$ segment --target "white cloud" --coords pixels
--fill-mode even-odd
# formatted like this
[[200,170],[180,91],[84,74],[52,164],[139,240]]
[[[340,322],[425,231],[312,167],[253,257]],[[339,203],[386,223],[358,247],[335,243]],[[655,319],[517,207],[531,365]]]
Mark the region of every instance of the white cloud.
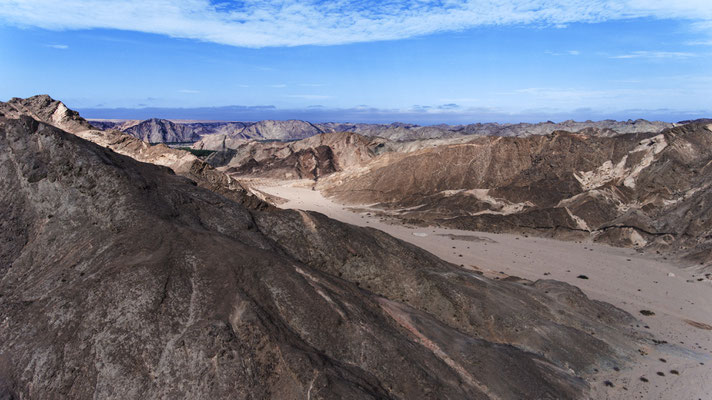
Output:
[[570,51],[562,52],[557,52],[547,51],[544,53],[555,56],[560,56],[571,55],[576,56],[581,54],[581,52],[577,50],[568,50]]
[[620,59],[647,58],[650,59],[669,59],[673,58],[682,59],[688,58],[697,57],[697,54],[686,52],[678,52],[656,51],[636,51],[629,53],[620,55],[612,56],[609,58]]
[[483,25],[532,24],[560,26],[576,22],[592,22],[641,17],[664,19],[676,18],[687,19],[700,26],[709,26],[712,19],[712,3],[708,0],[524,0],[391,0],[387,1],[367,0],[359,2],[344,0],[319,1],[315,0],[246,0],[238,3],[201,0],[0,0],[0,19],[12,24],[58,30],[104,28],[146,32],[245,47],[312,45],[328,45],[379,40],[399,39],[445,31],[456,31]]
[[69,49],[69,46],[64,44],[49,44],[45,46],[56,49],[63,50]]

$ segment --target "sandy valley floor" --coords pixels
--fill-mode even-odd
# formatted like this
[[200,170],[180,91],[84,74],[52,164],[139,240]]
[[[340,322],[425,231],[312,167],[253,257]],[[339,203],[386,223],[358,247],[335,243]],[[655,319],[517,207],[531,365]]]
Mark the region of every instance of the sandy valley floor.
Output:
[[[253,187],[265,193],[286,199],[279,207],[318,211],[332,218],[355,225],[372,227],[414,244],[448,261],[467,268],[476,268],[493,278],[514,275],[531,280],[552,279],[564,281],[580,287],[589,297],[611,303],[633,314],[658,340],[668,342],[639,349],[644,355],[636,366],[600,375],[593,384],[593,397],[597,399],[712,399],[712,282],[694,269],[680,267],[637,251],[590,243],[568,242],[540,238],[436,228],[416,228],[384,220],[367,208],[353,208],[335,203],[312,190],[308,182],[265,182]],[[640,310],[652,310],[655,315],[643,316]]]

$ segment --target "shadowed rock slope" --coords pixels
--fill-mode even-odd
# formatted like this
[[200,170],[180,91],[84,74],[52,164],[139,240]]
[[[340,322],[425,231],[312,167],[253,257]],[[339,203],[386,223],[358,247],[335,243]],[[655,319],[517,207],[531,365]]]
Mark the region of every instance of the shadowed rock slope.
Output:
[[274,210],[256,211],[195,184],[164,167],[143,163],[27,117],[0,120],[0,398],[360,398],[575,399],[584,397],[589,387],[583,378],[595,368],[609,368],[627,361],[639,346],[631,316],[606,304],[589,300],[578,289],[556,281],[495,282],[448,264],[421,250],[374,230],[341,224],[316,213]]

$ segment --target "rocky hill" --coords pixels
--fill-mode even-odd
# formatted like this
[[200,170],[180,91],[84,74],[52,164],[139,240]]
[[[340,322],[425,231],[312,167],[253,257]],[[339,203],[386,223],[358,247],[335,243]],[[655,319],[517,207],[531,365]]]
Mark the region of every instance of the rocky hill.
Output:
[[193,126],[177,123],[168,120],[156,118],[142,121],[133,121],[117,122],[97,121],[92,123],[100,129],[113,129],[122,131],[144,141],[151,143],[179,143],[194,142],[200,139],[200,135]]
[[33,117],[33,119],[47,123],[69,132],[77,132],[96,128],[83,118],[75,111],[68,109],[62,102],[57,101],[46,95],[38,95],[26,99],[20,98],[13,98],[7,102],[0,102],[0,117],[15,119],[25,116]]
[[376,155],[389,150],[387,147],[388,141],[378,138],[371,138],[351,133],[328,133],[314,136],[295,142],[268,142],[244,141],[234,147],[216,152],[205,158],[206,162],[231,174],[242,177],[246,176],[264,178],[291,179],[311,179],[316,180],[321,177],[348,167],[355,167],[366,163]]
[[[1,104],[0,129],[0,236],[0,398],[356,398],[579,399],[587,396],[590,373],[620,366],[633,359],[646,336],[636,331],[633,317],[605,303],[588,300],[577,288],[555,281],[494,281],[447,263],[379,231],[342,224],[317,213],[251,208],[177,175],[168,168],[139,161],[105,147],[26,116],[9,115],[7,104]],[[83,136],[110,141],[91,130]],[[83,125],[82,121],[70,118],[62,123]],[[28,99],[23,104],[34,104],[43,99]]]

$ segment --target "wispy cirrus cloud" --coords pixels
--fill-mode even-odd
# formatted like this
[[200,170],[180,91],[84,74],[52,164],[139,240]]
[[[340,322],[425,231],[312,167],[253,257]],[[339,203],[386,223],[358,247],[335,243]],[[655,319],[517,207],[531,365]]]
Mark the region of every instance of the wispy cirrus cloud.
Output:
[[683,59],[697,57],[698,55],[694,53],[686,52],[655,51],[634,51],[634,52],[618,55],[612,56],[609,58],[620,59],[633,59],[637,58],[656,59]]
[[342,0],[319,1],[315,0],[249,0],[238,2],[199,0],[63,0],[0,0],[0,19],[10,24],[58,30],[104,28],[145,32],[245,47],[324,45],[398,39],[447,31],[457,31],[485,25],[533,24],[559,26],[577,22],[597,22],[630,18],[687,19],[702,27],[710,25],[712,20],[712,4],[707,0],[681,0],[673,1],[651,0],[501,0],[497,1],[475,0],[416,0],[388,1],[368,0],[357,2]]
[[54,49],[65,50],[69,49],[69,46],[64,44],[47,44],[46,47],[49,47]]
[[570,50],[563,52],[558,52],[548,51],[544,52],[549,55],[558,56],[567,56],[565,55],[576,56],[581,55],[581,52],[578,50]]

